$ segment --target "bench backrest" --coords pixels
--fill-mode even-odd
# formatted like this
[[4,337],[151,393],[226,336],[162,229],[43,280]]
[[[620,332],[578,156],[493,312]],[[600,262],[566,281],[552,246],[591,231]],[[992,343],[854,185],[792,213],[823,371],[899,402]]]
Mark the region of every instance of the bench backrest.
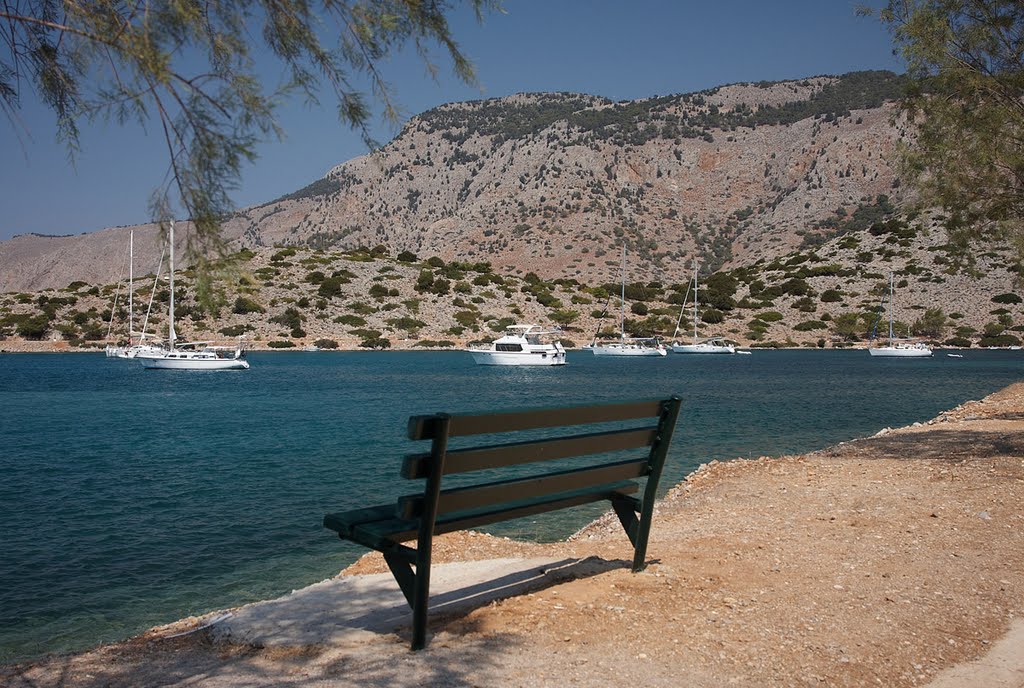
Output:
[[[539,512],[570,505],[573,493],[590,493],[602,489],[624,493],[637,490],[636,478],[649,478],[643,501],[652,504],[680,406],[678,396],[667,399],[614,404],[480,414],[414,416],[409,420],[408,433],[410,440],[431,440],[431,451],[406,456],[401,473],[405,479],[426,479],[425,491],[398,499],[398,519],[418,519],[433,523],[455,513],[448,527],[438,527],[437,533]],[[606,461],[579,468],[555,471],[441,490],[442,476],[627,450],[642,450],[632,459]],[[449,438],[491,434],[486,444],[464,448],[448,449]],[[649,421],[638,427],[588,432],[586,426],[604,422]],[[560,427],[567,432],[540,439],[516,440],[516,433]]]

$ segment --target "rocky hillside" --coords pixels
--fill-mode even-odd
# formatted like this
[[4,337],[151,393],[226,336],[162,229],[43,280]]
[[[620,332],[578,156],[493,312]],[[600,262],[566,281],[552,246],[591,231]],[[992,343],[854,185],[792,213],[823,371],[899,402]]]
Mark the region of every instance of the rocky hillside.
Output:
[[635,274],[663,280],[678,280],[695,254],[709,269],[787,254],[845,210],[849,212],[879,194],[892,194],[897,183],[890,164],[894,147],[906,131],[885,103],[899,92],[899,79],[889,73],[860,73],[838,78],[820,77],[799,82],[733,85],[701,93],[618,103],[587,96],[540,94],[443,106],[414,118],[394,141],[375,154],[333,168],[324,179],[282,200],[243,212],[231,230],[242,234],[244,245],[375,246],[438,255],[447,260],[485,260],[523,274],[530,269],[546,277],[595,281],[618,277],[617,248],[624,240],[634,258]]
[[[485,262],[451,261],[404,252],[392,256],[384,249],[346,251],[286,247],[243,250],[226,266],[214,308],[204,308],[194,299],[192,275],[185,271],[176,282],[177,330],[184,339],[223,340],[244,335],[252,348],[292,348],[314,343],[330,348],[447,348],[495,338],[510,322],[532,322],[563,327],[562,339],[570,346],[586,343],[595,335],[618,337],[620,282],[583,282],[570,278],[547,279],[532,271],[518,277]],[[896,331],[950,346],[1019,346],[1024,326],[1022,299],[1013,289],[1013,262],[1008,250],[989,251],[968,264],[946,241],[937,218],[902,218],[883,196],[836,223],[833,237],[815,247],[700,276],[698,327],[701,336],[722,335],[750,346],[840,347],[861,344],[875,327],[883,334],[888,327],[884,315],[890,273],[894,274]],[[127,331],[126,294],[117,284],[95,285],[77,282],[59,290],[4,294],[0,299],[0,350],[102,346],[113,318],[112,340],[123,340]],[[679,282],[630,279],[626,286],[626,329],[631,335],[672,337],[678,321],[684,342],[692,336],[692,293],[687,278]],[[168,288],[151,277],[140,281],[134,294],[137,328],[156,284],[148,331],[166,332]]]
[[[862,72],[779,83],[736,84],[702,92],[623,102],[572,94],[533,94],[443,106],[414,117],[394,140],[373,154],[343,163],[319,180],[283,198],[238,212],[225,229],[237,248],[296,246],[340,250],[383,245],[394,255],[404,250],[449,261],[485,262],[520,275],[532,271],[546,279],[574,279],[590,283],[618,279],[618,251],[623,242],[629,247],[631,278],[671,282],[685,279],[693,256],[708,270],[770,260],[833,234],[835,224],[884,193],[899,202],[899,186],[891,165],[895,145],[909,133],[889,103],[900,93],[900,79],[888,72]],[[101,283],[116,281],[126,239],[126,227],[73,237],[24,236],[0,244],[0,292],[64,287],[74,280]],[[156,264],[158,250],[151,228],[141,228],[135,252],[142,264]]]
[[[891,103],[901,90],[900,78],[883,71],[778,83],[738,84],[698,93],[620,102],[572,94],[538,94],[447,105],[414,117],[392,142],[372,155],[346,162],[303,189],[267,204],[241,211],[226,223],[226,233],[238,251],[219,285],[218,305],[202,309],[194,300],[187,273],[182,275],[178,330],[189,339],[248,337],[253,346],[284,348],[318,341],[343,347],[455,346],[492,337],[511,321],[560,324],[567,339],[580,345],[598,332],[616,335],[622,247],[627,247],[627,329],[631,334],[671,337],[677,325],[691,333],[687,290],[695,259],[701,268],[700,332],[759,346],[843,346],[862,340],[876,325],[890,272],[895,275],[897,329],[950,345],[1015,345],[1024,324],[1012,258],[1005,249],[967,256],[946,243],[941,214],[914,216],[902,207],[902,190],[892,164],[897,145],[912,134]],[[128,227],[72,237],[22,236],[0,245],[0,335],[10,348],[41,340],[88,346],[104,339],[113,307],[116,334],[126,332],[123,292]],[[157,230],[147,226],[135,228],[135,264],[155,271],[161,251]],[[150,329],[162,327],[168,289],[158,286]],[[135,303],[146,303],[152,286],[140,286]],[[188,240],[187,225],[178,231],[180,256]]]

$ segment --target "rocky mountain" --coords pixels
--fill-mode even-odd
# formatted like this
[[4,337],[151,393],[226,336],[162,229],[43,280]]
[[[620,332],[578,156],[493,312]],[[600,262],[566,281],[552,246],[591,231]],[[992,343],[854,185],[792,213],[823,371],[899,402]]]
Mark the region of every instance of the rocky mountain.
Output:
[[[833,232],[835,224],[881,194],[899,199],[899,185],[892,166],[894,148],[909,132],[890,104],[902,88],[900,78],[888,72],[861,72],[788,82],[737,84],[695,93],[621,102],[575,94],[531,94],[441,106],[411,119],[396,139],[372,154],[343,163],[309,186],[266,204],[241,210],[224,228],[236,247],[301,246],[341,250],[382,245],[395,254],[404,250],[449,260],[487,261],[500,269],[596,283],[618,277],[618,251],[624,242],[630,251],[629,272],[635,279],[681,280],[695,255],[708,270],[779,256]],[[97,284],[116,280],[126,227],[72,237],[23,236],[0,244],[0,292],[63,287],[75,279]],[[136,252],[142,264],[155,264],[160,251],[153,240],[139,241]]]

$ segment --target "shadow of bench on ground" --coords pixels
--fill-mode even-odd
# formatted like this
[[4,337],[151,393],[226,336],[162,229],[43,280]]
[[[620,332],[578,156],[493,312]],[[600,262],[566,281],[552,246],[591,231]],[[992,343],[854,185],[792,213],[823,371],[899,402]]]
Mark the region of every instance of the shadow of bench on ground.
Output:
[[[391,573],[340,577],[315,584],[274,600],[247,605],[213,628],[214,637],[261,647],[293,647],[373,642],[396,634],[404,639],[411,635],[412,612]],[[467,614],[494,601],[541,590],[565,581],[593,576],[616,569],[630,568],[632,561],[589,557],[585,559],[553,558],[484,560],[434,566],[432,575],[431,617],[449,619]]]

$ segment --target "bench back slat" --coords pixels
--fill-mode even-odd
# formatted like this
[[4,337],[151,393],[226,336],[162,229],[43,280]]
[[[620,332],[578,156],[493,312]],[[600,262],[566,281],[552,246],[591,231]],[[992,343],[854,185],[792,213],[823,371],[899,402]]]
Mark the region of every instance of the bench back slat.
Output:
[[438,435],[441,417],[449,418],[448,436],[452,437],[567,426],[654,417],[660,414],[660,401],[641,401],[605,405],[565,408],[539,409],[492,414],[481,414],[449,415],[443,414],[411,416],[408,425],[408,437],[413,440],[432,439]]
[[[576,435],[568,437],[519,442],[468,448],[447,451],[444,464],[444,475],[523,464],[539,461],[548,461],[572,457],[635,449],[652,445],[656,441],[657,426]],[[429,473],[432,453],[406,455],[401,473],[403,478],[412,479],[425,478]]]
[[[589,467],[449,489],[441,491],[437,503],[437,514],[440,515],[487,506],[545,497],[583,488],[594,487],[645,476],[649,470],[649,462],[646,458],[616,462],[594,467]],[[416,518],[423,513],[427,501],[422,494],[399,497],[396,516],[403,519]]]

